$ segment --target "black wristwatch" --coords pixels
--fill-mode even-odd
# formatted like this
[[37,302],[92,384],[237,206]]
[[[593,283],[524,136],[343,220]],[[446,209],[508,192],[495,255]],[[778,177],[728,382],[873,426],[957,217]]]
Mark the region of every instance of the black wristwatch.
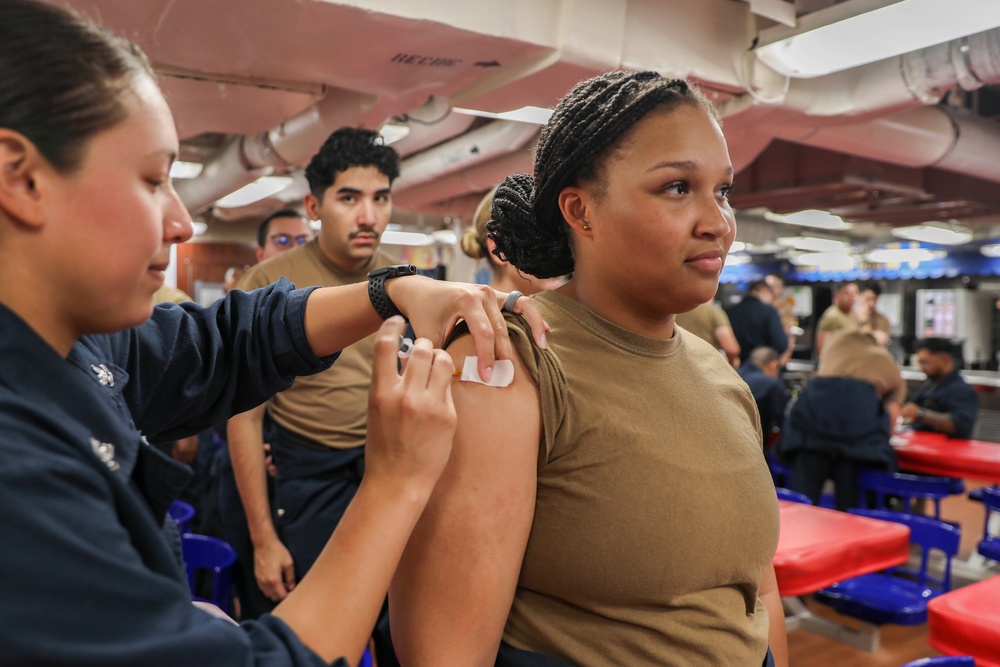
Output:
[[924,418],[926,414],[926,410],[922,408],[919,408],[916,413],[916,418],[918,419],[922,419]]
[[390,279],[402,276],[415,275],[417,271],[416,267],[410,263],[400,265],[394,265],[377,269],[368,273],[368,295],[375,310],[383,319],[402,314],[389,297],[385,288],[385,282]]

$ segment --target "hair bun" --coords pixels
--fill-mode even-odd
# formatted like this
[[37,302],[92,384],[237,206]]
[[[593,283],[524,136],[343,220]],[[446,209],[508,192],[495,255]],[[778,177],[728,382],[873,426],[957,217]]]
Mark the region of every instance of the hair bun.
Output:
[[479,241],[476,228],[474,226],[465,228],[462,233],[460,239],[460,246],[464,254],[474,259],[482,259],[485,255]]

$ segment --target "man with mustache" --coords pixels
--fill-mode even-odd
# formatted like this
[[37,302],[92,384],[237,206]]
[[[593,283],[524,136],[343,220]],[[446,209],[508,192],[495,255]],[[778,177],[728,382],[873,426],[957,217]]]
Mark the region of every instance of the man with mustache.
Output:
[[[275,603],[283,600],[312,566],[357,490],[362,476],[374,339],[374,334],[345,349],[330,370],[297,379],[290,389],[274,396],[267,405],[233,417],[227,426],[230,453],[253,544],[255,576],[262,592]],[[395,150],[385,145],[376,131],[343,127],[332,133],[305,169],[311,192],[304,199],[307,216],[322,221],[316,239],[253,266],[238,285],[244,291],[267,285],[285,276],[299,288],[310,285],[335,286],[365,281],[370,271],[398,263],[378,249],[380,238],[392,214],[391,183],[399,174],[399,157]],[[263,444],[263,422],[266,408],[270,420],[268,436],[276,468],[274,521],[268,499]]]

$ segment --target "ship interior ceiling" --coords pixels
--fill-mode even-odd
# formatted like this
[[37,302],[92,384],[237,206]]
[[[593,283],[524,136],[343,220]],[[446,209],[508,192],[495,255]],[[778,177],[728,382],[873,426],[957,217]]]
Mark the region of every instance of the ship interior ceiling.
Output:
[[[652,69],[698,81],[719,107],[737,175],[733,198],[745,262],[787,262],[803,251],[781,237],[808,237],[845,242],[849,253],[917,243],[896,237],[893,229],[929,223],[966,232],[959,245],[941,246],[949,255],[974,254],[1000,237],[1000,27],[833,73],[808,78],[780,73],[758,51],[769,35],[818,22],[832,12],[871,11],[899,0],[521,0],[452,3],[429,0],[254,0],[48,0],[74,8],[138,42],[150,56],[175,115],[182,145],[180,158],[201,172],[175,181],[181,198],[202,225],[197,242],[249,242],[260,218],[279,207],[299,204],[306,191],[302,168],[328,133],[343,124],[379,128],[403,157],[401,176],[394,185],[395,224],[408,231],[458,230],[469,221],[481,196],[510,172],[528,171],[541,117],[578,80],[613,68]],[[807,210],[827,211],[843,218],[842,229],[818,229],[785,224],[784,215]],[[265,190],[236,200],[223,198],[251,183]]]

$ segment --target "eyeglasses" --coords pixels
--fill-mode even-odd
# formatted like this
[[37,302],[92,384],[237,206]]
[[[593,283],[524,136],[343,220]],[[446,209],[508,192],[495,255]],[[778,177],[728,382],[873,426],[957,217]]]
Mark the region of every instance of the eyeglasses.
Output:
[[268,235],[267,240],[271,242],[277,247],[283,249],[288,249],[294,247],[294,245],[304,245],[314,238],[312,235],[300,235],[294,236],[287,234],[279,234]]

